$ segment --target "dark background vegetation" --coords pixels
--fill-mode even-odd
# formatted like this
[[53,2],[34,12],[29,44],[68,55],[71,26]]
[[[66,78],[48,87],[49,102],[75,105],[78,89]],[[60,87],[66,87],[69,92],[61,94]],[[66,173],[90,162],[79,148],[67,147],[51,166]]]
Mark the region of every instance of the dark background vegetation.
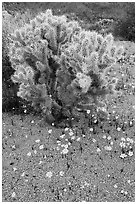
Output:
[[[135,41],[135,2],[100,2],[96,3],[90,2],[47,2],[43,3],[37,2],[5,2],[3,5],[3,9],[9,13],[14,16],[16,12],[23,13],[29,10],[35,17],[38,13],[47,9],[52,9],[54,14],[58,15],[65,14],[71,18],[78,19],[81,23],[81,24],[85,29],[96,30],[102,33],[107,33],[112,32],[116,40]],[[25,102],[17,97],[17,93],[18,87],[12,82],[10,78],[14,71],[11,67],[8,56],[3,52],[2,61],[2,92],[3,102],[2,106],[3,112],[15,111],[20,113],[23,112],[23,106],[27,105],[28,110],[31,111],[30,105]],[[103,21],[101,20],[106,19]]]

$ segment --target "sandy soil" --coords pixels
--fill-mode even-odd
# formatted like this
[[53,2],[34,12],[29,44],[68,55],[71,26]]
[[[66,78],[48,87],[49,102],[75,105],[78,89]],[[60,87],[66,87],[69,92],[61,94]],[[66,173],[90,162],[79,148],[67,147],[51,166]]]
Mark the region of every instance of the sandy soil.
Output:
[[53,126],[48,125],[40,122],[41,118],[30,115],[26,115],[3,114],[3,175],[3,202],[9,202],[20,201],[24,202],[37,201],[69,201],[112,202],[133,202],[135,198],[135,137],[134,110],[135,106],[134,99],[135,80],[134,67],[135,55],[134,48],[134,43],[126,42],[118,42],[118,44],[122,43],[125,47],[125,57],[117,66],[115,74],[112,68],[110,75],[116,74],[119,78],[117,89],[123,92],[121,97],[110,97],[108,106],[110,114],[110,118],[107,122],[98,123],[96,119],[94,124],[84,132],[78,127],[72,129],[68,128],[57,129]]

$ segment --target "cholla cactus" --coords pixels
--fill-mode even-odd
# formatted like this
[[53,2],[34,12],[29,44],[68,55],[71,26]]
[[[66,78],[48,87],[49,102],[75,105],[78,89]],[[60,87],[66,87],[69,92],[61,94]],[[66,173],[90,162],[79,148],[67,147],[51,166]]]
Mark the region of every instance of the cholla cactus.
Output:
[[[113,45],[114,43],[113,36],[110,34],[104,37],[98,33],[83,30],[76,21],[70,21],[64,16],[53,16],[51,10],[47,10],[46,13],[42,13],[23,27],[15,31],[15,32],[10,38],[11,41],[9,49],[9,54],[12,65],[15,70],[12,80],[16,83],[20,84],[18,95],[26,100],[31,101],[33,106],[38,107],[46,113],[52,112],[52,108],[55,106],[62,110],[68,109],[70,111],[63,111],[71,114],[73,110],[78,108],[87,109],[93,109],[93,106],[98,107],[104,107],[107,94],[114,93],[114,91],[116,80],[112,82],[106,77],[108,69],[122,56],[123,48],[117,48]],[[104,102],[101,102],[103,98]]]
[[[81,30],[78,34],[74,34],[70,43],[68,43],[67,47],[63,47],[62,51],[62,55],[66,61],[66,65],[65,69],[69,70],[73,67],[73,75],[74,79],[72,80],[71,85],[73,88],[73,93],[77,93],[76,89],[80,89],[79,93],[80,99],[82,96],[83,102],[82,100],[77,104],[82,106],[87,108],[93,108],[93,103],[99,110],[99,107],[105,107],[105,103],[106,97],[109,93],[116,93],[115,88],[117,81],[116,79],[110,80],[107,76],[107,71],[115,64],[118,59],[120,59],[123,52],[123,48],[121,47],[116,48],[114,44],[113,36],[110,34],[104,37],[96,32],[92,32]],[[61,67],[64,69],[64,66]]]

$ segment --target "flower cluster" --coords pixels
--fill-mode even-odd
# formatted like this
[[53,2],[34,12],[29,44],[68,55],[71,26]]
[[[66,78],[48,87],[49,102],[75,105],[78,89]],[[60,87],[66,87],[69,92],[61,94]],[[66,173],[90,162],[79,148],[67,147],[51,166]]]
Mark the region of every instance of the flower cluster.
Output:
[[68,116],[72,114],[74,109],[93,109],[93,107],[104,107],[105,105],[106,96],[111,93],[115,93],[115,85],[117,81],[116,79],[110,80],[107,74],[108,69],[120,59],[124,48],[115,46],[113,36],[110,34],[104,37],[100,34],[82,29],[77,21],[69,21],[66,16],[54,16],[51,10],[47,10],[46,12],[40,14],[23,27],[15,31],[15,32],[10,38],[11,42],[9,48],[9,55],[12,65],[15,70],[12,80],[20,85],[18,95],[27,101],[31,101],[33,106],[42,110],[46,114],[50,114],[54,115],[55,107]]

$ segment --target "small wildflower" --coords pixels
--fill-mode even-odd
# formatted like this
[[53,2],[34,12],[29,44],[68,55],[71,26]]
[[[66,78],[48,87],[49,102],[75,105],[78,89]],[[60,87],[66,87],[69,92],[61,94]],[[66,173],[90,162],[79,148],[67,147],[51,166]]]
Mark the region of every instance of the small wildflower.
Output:
[[39,149],[43,149],[44,147],[44,145],[40,145],[39,148]]
[[98,148],[97,147],[97,152],[98,152],[102,151]]
[[126,145],[124,142],[120,142],[120,146],[123,147],[127,146]]
[[51,134],[52,133],[52,129],[48,130],[48,133]]
[[126,181],[130,184],[132,182],[129,180]]
[[111,140],[111,136],[108,136],[107,139],[110,140]]
[[110,145],[113,145],[113,141],[112,142],[111,140]]
[[57,140],[58,145],[61,145],[61,141]]
[[24,171],[21,175],[23,178],[25,176],[25,172]]
[[28,151],[27,156],[31,156],[31,152],[29,152]]
[[65,134],[64,134],[60,136],[60,138],[64,138],[65,136]]
[[37,150],[34,150],[34,154],[38,153],[37,152]]
[[104,146],[105,150],[110,151],[112,150],[112,147],[110,146],[105,146],[105,148]]
[[46,176],[49,178],[51,178],[53,174],[50,170],[49,172],[46,173]]
[[133,139],[131,139],[127,137],[127,139],[126,140],[131,143],[133,144],[134,143]]
[[90,114],[90,110],[87,110],[87,114]]
[[124,190],[121,190],[122,195],[124,192]]
[[133,124],[132,120],[131,122],[130,120],[129,125],[132,126]]
[[62,152],[63,154],[67,154],[68,153],[68,149],[63,149]]
[[120,158],[124,159],[123,158],[127,157],[127,155],[126,154],[122,154],[121,153]]
[[64,174],[64,172],[62,171],[60,171],[60,176],[63,176]]
[[122,129],[119,127],[118,126],[117,131],[120,131]]
[[18,169],[15,167],[13,167],[13,170],[16,171]]
[[103,139],[106,139],[106,135],[103,135]]
[[16,193],[14,191],[12,194],[12,197],[15,197],[16,195]]
[[129,193],[126,191],[123,193],[126,195]]
[[94,144],[96,141],[97,140],[93,138],[92,140]]
[[40,141],[40,139],[35,140],[36,143],[39,143]]
[[128,154],[129,156],[133,156],[133,152],[131,151],[129,151]]
[[116,185],[115,183],[114,188],[118,188],[117,183]]
[[97,123],[97,119],[96,119],[92,122]]
[[71,130],[69,133],[70,136],[74,135],[74,134]]
[[90,128],[90,131],[93,132],[93,128]]
[[70,129],[68,128],[66,126],[65,131],[68,131]]
[[74,140],[75,138],[75,136],[73,136],[72,135],[71,140]]
[[60,146],[64,147],[66,150],[68,148],[68,144],[64,144]]
[[56,148],[58,152],[60,149],[59,147]]

